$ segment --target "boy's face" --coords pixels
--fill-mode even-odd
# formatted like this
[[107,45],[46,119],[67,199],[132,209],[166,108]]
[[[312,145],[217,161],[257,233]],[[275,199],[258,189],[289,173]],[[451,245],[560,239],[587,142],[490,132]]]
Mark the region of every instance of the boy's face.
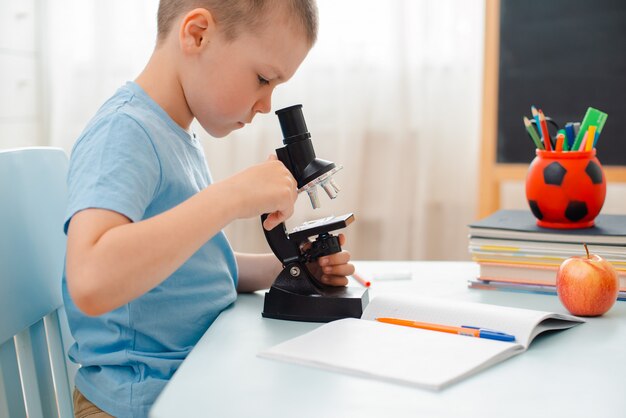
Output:
[[[252,121],[256,113],[268,113],[271,109],[271,96],[276,85],[286,81],[291,78],[307,54],[310,48],[303,33],[295,30],[279,16],[269,16],[267,25],[253,32],[243,31],[233,40],[227,41],[220,32],[206,33],[200,42],[198,53],[186,57],[186,64],[181,67],[181,82],[187,103],[192,114],[209,134],[215,137],[222,137]],[[200,36],[196,35],[197,43]]]

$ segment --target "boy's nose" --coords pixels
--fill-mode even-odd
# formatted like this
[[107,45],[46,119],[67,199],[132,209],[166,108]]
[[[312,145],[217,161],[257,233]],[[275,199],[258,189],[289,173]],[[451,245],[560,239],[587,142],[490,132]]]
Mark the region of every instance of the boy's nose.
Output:
[[271,109],[271,93],[260,98],[255,104],[253,110],[255,114],[258,113],[269,113]]

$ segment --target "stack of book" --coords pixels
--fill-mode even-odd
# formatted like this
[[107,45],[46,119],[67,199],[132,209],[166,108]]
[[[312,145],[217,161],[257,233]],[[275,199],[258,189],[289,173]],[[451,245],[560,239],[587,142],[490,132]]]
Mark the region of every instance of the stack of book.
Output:
[[611,262],[616,269],[620,280],[620,293],[617,299],[626,300],[626,215],[599,215],[596,219],[595,226],[591,228],[566,230],[541,228],[536,225],[536,220],[530,211],[518,210],[501,210],[469,226],[469,251],[472,257],[480,266],[479,277],[469,282],[470,288],[512,290],[539,293],[556,294],[556,275],[559,265],[568,257],[585,255],[583,243],[587,244],[590,252],[598,255]]

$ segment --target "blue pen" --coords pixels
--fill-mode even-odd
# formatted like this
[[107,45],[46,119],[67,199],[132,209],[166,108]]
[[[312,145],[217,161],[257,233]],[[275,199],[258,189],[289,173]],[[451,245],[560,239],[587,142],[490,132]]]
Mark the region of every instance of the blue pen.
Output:
[[566,139],[568,144],[568,149],[570,149],[570,151],[574,143],[576,135],[575,133],[574,124],[573,122],[569,122],[565,124]]
[[479,331],[479,337],[489,339],[503,341],[512,342],[516,339],[514,335],[508,334],[501,332],[483,328],[472,326],[463,325],[462,328],[475,329]]

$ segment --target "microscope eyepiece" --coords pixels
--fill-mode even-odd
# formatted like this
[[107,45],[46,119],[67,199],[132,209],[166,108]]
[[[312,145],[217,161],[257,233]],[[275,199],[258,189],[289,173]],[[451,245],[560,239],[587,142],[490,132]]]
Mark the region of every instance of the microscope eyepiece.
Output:
[[343,167],[336,165],[332,162],[317,158],[311,141],[311,136],[307,128],[304,118],[301,103],[276,111],[283,135],[283,141],[284,147],[276,150],[278,159],[283,162],[297,181],[298,191],[306,191],[309,196],[313,208],[320,207],[316,189],[318,185],[322,187],[330,198],[334,199],[339,191],[339,187],[330,178]]
[[302,110],[302,104],[298,104],[278,110],[274,113],[278,116],[283,136],[283,143],[287,145],[294,142],[307,139],[311,137],[310,133],[308,131]]

